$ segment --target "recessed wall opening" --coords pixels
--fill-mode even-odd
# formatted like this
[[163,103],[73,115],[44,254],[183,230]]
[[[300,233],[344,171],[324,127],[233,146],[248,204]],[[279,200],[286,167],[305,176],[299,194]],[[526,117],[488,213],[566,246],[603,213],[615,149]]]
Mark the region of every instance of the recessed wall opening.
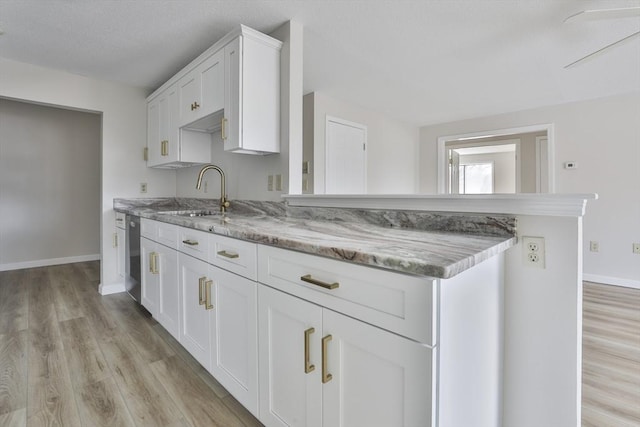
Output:
[[4,98],[0,98],[0,219],[0,271],[100,259],[101,188],[101,150],[102,118],[100,114]]
[[554,190],[552,125],[538,125],[527,127],[472,133],[460,135],[438,137],[438,192],[442,194],[503,194],[526,193],[552,193]]

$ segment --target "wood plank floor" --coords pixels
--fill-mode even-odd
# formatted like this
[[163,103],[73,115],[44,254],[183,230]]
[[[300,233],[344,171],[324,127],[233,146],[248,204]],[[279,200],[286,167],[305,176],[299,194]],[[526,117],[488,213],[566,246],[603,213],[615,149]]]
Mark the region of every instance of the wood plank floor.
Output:
[[247,411],[158,324],[125,293],[101,297],[96,291],[99,281],[99,262],[87,262],[41,268],[0,272],[0,427],[47,426],[209,426],[232,427],[262,426],[259,422]]
[[582,426],[587,427],[640,427],[640,290],[585,282],[583,294],[583,313]]
[[[96,291],[99,280],[99,262],[89,262],[0,273],[0,427],[46,426],[262,426],[259,422],[247,411],[158,324],[125,294],[100,296]],[[585,283],[583,315],[583,427],[640,427],[640,290]]]

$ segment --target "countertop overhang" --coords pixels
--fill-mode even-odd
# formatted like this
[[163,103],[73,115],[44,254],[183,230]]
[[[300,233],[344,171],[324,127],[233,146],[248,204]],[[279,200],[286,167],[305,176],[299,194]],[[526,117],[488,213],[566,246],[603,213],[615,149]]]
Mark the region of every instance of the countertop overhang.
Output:
[[[322,208],[314,208],[318,215],[307,212],[291,215],[284,203],[245,202],[251,207],[217,216],[187,217],[166,212],[194,208],[194,199],[114,199],[114,210],[133,215],[239,239],[373,267],[381,268],[407,274],[447,279],[454,276],[491,257],[503,252],[516,244],[515,229],[515,218],[503,215],[486,215],[424,214],[432,216],[425,220],[425,216],[415,212],[408,220],[405,214],[399,216],[388,212],[372,216],[370,211],[357,211],[349,210],[322,212]],[[465,229],[473,232],[446,231],[447,228],[456,230]],[[211,200],[207,200],[210,209],[216,209]],[[398,216],[402,218],[404,226],[398,226]],[[482,234],[483,224],[488,234]],[[236,207],[244,202],[235,201]]]

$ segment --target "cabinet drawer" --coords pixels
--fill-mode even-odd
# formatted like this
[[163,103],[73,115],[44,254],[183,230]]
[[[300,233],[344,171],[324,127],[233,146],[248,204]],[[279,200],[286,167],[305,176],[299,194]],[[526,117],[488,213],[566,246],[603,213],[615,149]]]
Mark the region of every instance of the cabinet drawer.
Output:
[[179,227],[178,238],[178,250],[184,253],[207,262],[209,262],[208,257],[209,256],[208,245],[209,233],[188,228],[183,227]]
[[125,218],[125,214],[120,212],[116,212],[115,221],[115,226],[119,228],[126,228]]
[[254,281],[257,280],[257,244],[213,234],[209,235],[209,253],[210,255],[209,262],[214,265],[227,270]]
[[[258,245],[258,281],[336,311],[429,345],[435,345],[437,338],[437,303],[439,281],[436,279],[412,276],[272,247],[262,245]],[[330,286],[334,289],[328,289],[322,286]]]
[[156,241],[157,237],[157,226],[158,222],[156,221],[145,218],[140,218],[140,231],[141,237],[144,237],[154,241]]
[[178,246],[178,226],[161,222],[157,222],[157,226],[156,241],[161,244],[176,250]]

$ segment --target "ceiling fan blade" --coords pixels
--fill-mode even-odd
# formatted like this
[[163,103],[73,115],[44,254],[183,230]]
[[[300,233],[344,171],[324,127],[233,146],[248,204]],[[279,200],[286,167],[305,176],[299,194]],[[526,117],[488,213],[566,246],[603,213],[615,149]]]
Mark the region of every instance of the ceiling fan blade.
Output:
[[567,17],[564,21],[564,23],[571,22],[582,22],[591,20],[608,19],[612,19],[630,17],[640,16],[640,7],[629,7],[627,8],[604,9],[588,10],[582,11]]
[[619,40],[601,48],[573,62],[563,67],[567,69],[576,65],[584,61],[592,58],[599,55],[613,47],[619,45],[632,39],[636,37],[640,36],[640,31],[631,34]]

